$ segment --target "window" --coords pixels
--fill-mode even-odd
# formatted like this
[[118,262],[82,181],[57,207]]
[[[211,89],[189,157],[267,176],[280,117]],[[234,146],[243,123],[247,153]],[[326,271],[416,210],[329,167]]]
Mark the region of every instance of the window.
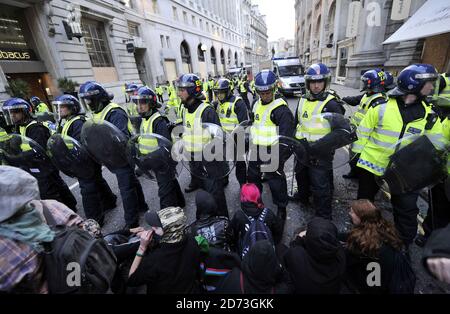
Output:
[[129,8],[133,8],[133,0],[122,0],[122,1],[125,6]]
[[129,33],[131,36],[140,37],[139,30],[139,26],[136,24],[132,23],[128,23],[128,29]]
[[177,21],[178,21],[178,14],[177,9],[176,7],[172,7],[173,15],[173,19]]
[[159,10],[157,0],[152,0],[152,12],[156,14],[160,13],[159,12]]
[[164,35],[160,35],[161,48],[164,48]]
[[166,40],[167,48],[171,48],[170,39],[170,37],[168,36],[166,36]]
[[338,76],[341,77],[346,77],[346,73],[347,55],[347,47],[344,47],[339,49],[339,67]]
[[0,16],[0,43],[1,47],[5,48],[20,49],[24,49],[29,48],[24,36],[25,35],[24,28],[21,22],[22,18],[19,16],[11,12],[3,12]]
[[93,67],[113,67],[112,57],[107,40],[106,34],[104,30],[104,23],[85,18],[82,18],[81,24],[84,38],[89,56]]
[[188,24],[188,19],[187,14],[184,10],[183,13],[183,17],[184,23]]
[[203,20],[201,19],[199,19],[199,23],[200,29],[204,30],[203,29]]
[[206,29],[209,33],[209,24],[210,23],[206,22]]

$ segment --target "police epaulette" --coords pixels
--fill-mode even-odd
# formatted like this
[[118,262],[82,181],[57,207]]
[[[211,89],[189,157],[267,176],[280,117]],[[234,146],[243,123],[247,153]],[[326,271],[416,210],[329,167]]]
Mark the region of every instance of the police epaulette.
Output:
[[371,107],[375,107],[379,105],[383,104],[387,102],[387,100],[383,98],[377,98],[377,99],[372,102],[371,102],[369,106]]

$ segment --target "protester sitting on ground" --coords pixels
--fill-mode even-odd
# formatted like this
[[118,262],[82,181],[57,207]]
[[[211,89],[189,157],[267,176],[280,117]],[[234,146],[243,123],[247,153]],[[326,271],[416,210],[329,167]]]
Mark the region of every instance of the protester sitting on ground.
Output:
[[450,224],[444,228],[434,231],[433,231],[424,248],[422,262],[425,268],[431,274],[437,279],[446,283],[450,285]]
[[242,186],[241,193],[241,210],[236,211],[231,221],[231,227],[233,231],[233,240],[240,256],[242,255],[243,247],[243,242],[245,235],[251,224],[250,218],[256,220],[264,213],[265,215],[264,222],[270,231],[275,245],[279,244],[282,238],[283,228],[282,221],[269,209],[264,207],[264,204],[262,203],[260,191],[256,185],[252,183],[247,183]]
[[256,242],[245,256],[241,264],[241,268],[234,268],[219,284],[214,292],[224,294],[284,294],[291,293],[292,289],[288,283],[288,278],[287,274],[283,269],[277,258],[274,246],[266,240]]
[[141,227],[130,230],[141,236],[140,246],[137,252],[129,273],[128,286],[135,286],[147,285],[147,294],[179,294],[200,293],[200,287],[201,272],[200,267],[200,250],[194,237],[185,232],[187,219],[182,208],[177,207],[168,207],[157,212],[151,211],[147,211],[145,215],[145,221],[151,227],[148,231]]
[[233,234],[230,226],[230,222],[228,218],[223,216],[219,216],[217,205],[213,196],[209,193],[202,190],[196,194],[196,220],[190,227],[191,232],[194,236],[201,235],[208,241],[209,246],[225,250],[230,252],[232,245],[233,247],[232,238]]
[[289,249],[284,256],[284,264],[295,288],[294,293],[301,294],[338,294],[341,290],[341,286],[345,272],[345,253],[343,248],[337,238],[337,227],[330,221],[319,217],[315,217],[308,223],[306,231],[296,235]]
[[[390,288],[391,280],[394,270],[394,262],[396,258],[396,254],[402,249],[402,242],[394,225],[382,217],[381,211],[368,200],[364,199],[352,201],[350,209],[350,215],[353,225],[353,227],[347,237],[346,244],[346,278],[347,286],[351,292],[370,293],[390,293]],[[381,280],[379,285],[368,286],[368,276],[371,270],[368,270],[368,263],[376,262],[380,266],[381,274]]]
[[41,254],[44,250],[44,245],[53,241],[56,233],[50,229],[44,216],[44,209],[50,214],[58,225],[77,226],[89,232],[93,237],[101,237],[101,229],[97,222],[83,219],[62,203],[52,200],[40,200],[40,195],[37,180],[28,173],[16,167],[0,166],[0,245],[1,249],[0,254],[0,291],[12,293],[48,293],[47,283],[44,274],[44,260]]

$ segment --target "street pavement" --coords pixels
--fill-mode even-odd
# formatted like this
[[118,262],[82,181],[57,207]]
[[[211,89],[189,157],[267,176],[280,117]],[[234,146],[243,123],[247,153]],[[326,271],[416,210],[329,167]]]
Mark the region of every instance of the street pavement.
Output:
[[[351,226],[348,211],[350,202],[356,198],[357,186],[357,181],[343,179],[341,175],[348,172],[350,168],[347,164],[340,163],[334,171],[333,221],[340,231],[347,231]],[[450,293],[450,286],[440,283],[433,279],[426,273],[421,265],[421,259],[422,249],[412,244],[412,254],[413,266],[417,275],[416,293]],[[314,214],[313,208],[290,202],[287,209],[287,218],[283,241],[287,245],[297,229],[306,225]],[[107,234],[117,230],[124,226],[123,209],[116,178],[110,171],[104,168],[103,173],[104,177],[118,197],[117,207],[106,214],[105,225],[102,233]],[[230,176],[230,182],[225,191],[229,212],[231,218],[235,211],[240,209],[239,186],[233,170]],[[147,202],[151,210],[159,210],[159,200],[157,194],[157,183],[141,176],[140,179]],[[185,194],[186,202],[185,212],[188,218],[188,223],[192,223],[195,219],[195,192]],[[84,216],[78,182],[74,179],[63,176],[78,201],[78,211],[80,215]],[[288,193],[292,193],[296,188],[296,183],[293,179],[293,157],[286,162],[285,169],[288,186]],[[392,219],[390,203],[385,196],[380,193],[376,201],[376,205],[383,209],[387,218]],[[332,87],[341,97],[360,94],[360,90],[333,84]],[[264,183],[263,203],[275,212],[277,207],[273,205],[270,191],[268,185]],[[183,190],[189,184],[190,176],[188,171],[179,165],[178,167],[181,171],[178,179]],[[294,112],[299,98],[288,98],[289,108]],[[420,204],[422,212],[426,211],[428,205],[421,199]],[[346,106],[346,115],[350,115],[356,109]],[[336,153],[338,158],[344,157],[347,152],[342,150]],[[143,225],[142,215],[140,221]]]

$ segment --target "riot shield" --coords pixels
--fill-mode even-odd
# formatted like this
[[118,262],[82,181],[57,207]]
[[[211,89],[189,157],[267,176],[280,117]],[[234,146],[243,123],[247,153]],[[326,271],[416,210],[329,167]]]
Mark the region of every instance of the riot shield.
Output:
[[448,153],[443,142],[440,139],[441,135],[419,135],[406,136],[387,149],[393,152],[389,159],[389,163],[383,175],[379,178],[378,182],[383,190],[389,189],[385,192],[396,195],[419,190],[427,187],[431,187],[442,181],[446,178],[447,174],[446,166]]
[[172,143],[161,135],[150,133],[133,136],[129,141],[127,149],[130,164],[135,164],[146,176],[150,180],[155,181],[158,176],[162,176],[172,178],[172,179],[179,175],[180,169],[177,169],[177,163],[171,158]]
[[81,143],[87,150],[94,159],[97,162],[106,166],[110,170],[112,170],[128,166],[129,164],[127,156],[127,144],[128,140],[127,136],[123,133],[114,125],[106,121],[95,122],[92,118],[84,123],[81,134]]
[[54,134],[49,139],[47,143],[47,149],[49,157],[55,166],[62,172],[68,176],[85,179],[91,178],[95,173],[95,163],[85,148],[77,141],[71,137],[67,136],[63,136],[60,134]]
[[309,118],[305,117],[300,122],[299,130],[297,130],[296,136],[301,140],[307,153],[307,158],[305,157],[298,161],[306,166],[311,167],[311,166],[324,168],[332,170],[347,165],[354,156],[354,154],[350,154],[351,144],[357,140],[356,129],[347,118],[340,114],[334,113],[322,113]]
[[30,138],[16,134],[10,134],[0,141],[0,149],[3,160],[6,164],[20,168],[28,172],[36,177],[45,177],[55,170],[46,152],[40,145]]
[[180,136],[174,136],[174,144],[172,150],[172,156],[174,160],[180,162],[192,175],[201,179],[212,179],[216,180],[225,178],[233,170],[235,165],[234,148],[234,142],[230,134],[224,132],[220,126],[209,123],[203,123],[196,127],[189,129],[180,125],[175,127],[171,134],[179,134]]

